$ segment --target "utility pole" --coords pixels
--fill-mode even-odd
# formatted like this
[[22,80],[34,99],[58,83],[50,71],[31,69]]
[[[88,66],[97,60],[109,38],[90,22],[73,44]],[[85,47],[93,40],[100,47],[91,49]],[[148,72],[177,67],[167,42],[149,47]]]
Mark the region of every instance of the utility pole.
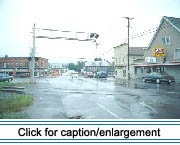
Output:
[[33,36],[32,34],[33,41],[33,45],[31,55],[31,73],[32,71],[31,77],[31,81],[34,82],[34,78],[35,66],[35,31],[36,27],[35,29],[35,23],[32,29]]
[[126,17],[122,17],[128,20],[128,80],[130,80],[130,76],[129,67],[130,63],[129,65],[129,39],[130,31],[129,33],[130,24],[130,20],[134,19],[135,18]]

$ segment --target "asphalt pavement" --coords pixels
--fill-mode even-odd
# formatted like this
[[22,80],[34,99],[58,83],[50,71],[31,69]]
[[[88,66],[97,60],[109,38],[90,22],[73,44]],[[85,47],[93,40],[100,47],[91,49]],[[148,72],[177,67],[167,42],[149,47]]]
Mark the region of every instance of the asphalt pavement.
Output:
[[164,84],[145,83],[140,80],[133,80],[129,81],[121,80],[117,80],[113,78],[104,79],[86,78],[81,77],[77,78],[72,78],[68,76],[62,76],[55,78],[37,78],[35,83],[25,84],[25,92],[34,96],[34,100],[32,105],[26,108],[23,112],[27,117],[29,119],[67,119],[72,118],[95,119],[180,119],[180,110],[179,106],[180,102],[180,84],[175,83],[170,85]]

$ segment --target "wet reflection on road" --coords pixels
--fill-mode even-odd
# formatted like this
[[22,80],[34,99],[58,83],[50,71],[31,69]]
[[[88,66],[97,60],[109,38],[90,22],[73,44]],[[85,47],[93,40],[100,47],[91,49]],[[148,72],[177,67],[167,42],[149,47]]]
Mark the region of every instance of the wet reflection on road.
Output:
[[63,76],[65,77],[53,78],[46,78],[38,79],[37,84],[27,84],[26,88],[26,92],[31,94],[35,96],[33,105],[26,109],[25,112],[29,118],[74,118],[74,116],[82,116],[79,118],[90,118],[109,119],[126,118],[130,119],[137,118],[141,119],[144,118],[166,118],[180,118],[180,111],[179,107],[180,99],[180,84],[170,84],[172,85],[163,84],[145,83],[140,80],[132,81],[116,80],[112,78],[97,80],[98,79],[81,78],[73,79],[69,77]]

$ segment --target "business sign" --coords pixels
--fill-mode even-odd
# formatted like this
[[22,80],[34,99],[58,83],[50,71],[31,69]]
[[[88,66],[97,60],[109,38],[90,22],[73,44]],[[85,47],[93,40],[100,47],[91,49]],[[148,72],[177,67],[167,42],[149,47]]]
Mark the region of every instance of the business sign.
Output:
[[9,71],[13,71],[13,69],[10,69],[6,68],[4,69],[0,69],[0,71],[5,71],[3,72]]
[[164,47],[160,46],[155,46],[157,47],[152,48],[152,56],[159,57],[165,57],[166,55],[166,51]]
[[157,61],[156,62],[156,57],[145,57],[145,62],[148,63],[156,63]]

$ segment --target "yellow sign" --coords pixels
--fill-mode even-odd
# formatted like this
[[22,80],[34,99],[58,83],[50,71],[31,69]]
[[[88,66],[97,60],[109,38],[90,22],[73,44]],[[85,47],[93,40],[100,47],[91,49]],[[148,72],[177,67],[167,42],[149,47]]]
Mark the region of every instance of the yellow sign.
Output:
[[158,57],[162,57],[166,56],[166,52],[165,48],[164,48],[161,46],[157,46],[153,48],[152,49],[152,56]]

